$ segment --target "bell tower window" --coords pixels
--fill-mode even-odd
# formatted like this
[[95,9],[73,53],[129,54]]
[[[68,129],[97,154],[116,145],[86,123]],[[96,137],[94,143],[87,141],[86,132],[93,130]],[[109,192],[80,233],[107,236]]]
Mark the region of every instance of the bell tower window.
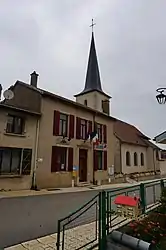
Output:
[[84,105],[87,106],[87,99],[84,100]]
[[102,105],[102,109],[103,113],[105,113],[109,115],[109,100],[102,100],[101,105]]

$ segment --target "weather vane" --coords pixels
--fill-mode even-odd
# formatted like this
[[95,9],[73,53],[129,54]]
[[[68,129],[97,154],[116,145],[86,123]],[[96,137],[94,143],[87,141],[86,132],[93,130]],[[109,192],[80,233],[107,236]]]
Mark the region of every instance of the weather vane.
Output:
[[92,33],[93,31],[93,27],[97,24],[93,22],[93,18],[92,20],[92,24],[90,26],[92,29]]

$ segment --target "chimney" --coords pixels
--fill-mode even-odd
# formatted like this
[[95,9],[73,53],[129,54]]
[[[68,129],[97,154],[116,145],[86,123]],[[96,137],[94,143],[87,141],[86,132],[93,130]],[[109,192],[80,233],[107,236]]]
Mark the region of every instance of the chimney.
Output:
[[30,84],[31,85],[37,88],[37,83],[38,77],[39,75],[34,71],[35,72],[31,73],[31,77]]
[[2,92],[2,85],[0,83],[0,100],[1,102]]

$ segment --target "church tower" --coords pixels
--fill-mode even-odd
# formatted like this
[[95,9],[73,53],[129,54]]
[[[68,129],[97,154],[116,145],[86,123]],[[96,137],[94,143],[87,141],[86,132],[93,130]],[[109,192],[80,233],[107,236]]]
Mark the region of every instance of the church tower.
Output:
[[[76,99],[76,102],[87,106],[100,112],[110,115],[110,96],[103,92],[101,84],[99,69],[97,58],[96,50],[95,48],[94,33],[92,29],[92,33],[90,49],[89,56],[87,71],[84,90],[80,93],[75,95]],[[92,28],[93,28],[94,24],[92,19]]]

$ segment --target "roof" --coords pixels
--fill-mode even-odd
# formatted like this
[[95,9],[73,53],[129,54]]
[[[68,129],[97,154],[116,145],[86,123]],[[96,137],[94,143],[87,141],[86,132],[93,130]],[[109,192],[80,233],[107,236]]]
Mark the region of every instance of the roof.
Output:
[[110,96],[103,92],[101,84],[99,68],[98,63],[96,51],[94,37],[93,31],[92,34],[90,49],[88,63],[86,78],[85,82],[85,86],[84,90],[80,93],[76,95],[75,96],[75,97],[83,94],[88,93],[92,91],[97,91],[101,93],[110,98]]
[[12,89],[14,89],[16,85],[20,85],[39,93],[41,96],[51,98],[55,100],[57,100],[61,101],[66,102],[66,103],[71,105],[88,111],[100,116],[102,116],[107,119],[111,119],[112,121],[116,121],[116,118],[115,118],[104,113],[100,112],[96,110],[81,104],[71,100],[55,94],[50,92],[43,89],[37,88],[31,85],[21,81],[17,81],[14,86],[11,86]]
[[166,142],[166,131],[165,131],[161,133],[156,136],[155,136],[153,140],[157,143],[159,143],[163,144],[161,143],[165,144]]
[[117,119],[115,123],[114,124],[114,133],[117,138],[123,143],[128,143],[143,146],[147,147],[150,146],[154,148],[159,148],[151,142],[149,140],[151,139],[145,135],[134,126],[123,121]]
[[0,103],[0,108],[11,109],[18,111],[23,112],[30,114],[36,115],[40,116],[42,114],[40,113],[27,110],[17,107],[7,104],[3,103]]
[[118,204],[121,205],[136,206],[138,204],[139,198],[137,197],[125,196],[119,195],[121,196],[118,196],[115,198],[114,203],[118,205]]

